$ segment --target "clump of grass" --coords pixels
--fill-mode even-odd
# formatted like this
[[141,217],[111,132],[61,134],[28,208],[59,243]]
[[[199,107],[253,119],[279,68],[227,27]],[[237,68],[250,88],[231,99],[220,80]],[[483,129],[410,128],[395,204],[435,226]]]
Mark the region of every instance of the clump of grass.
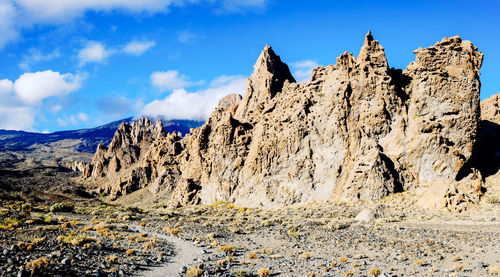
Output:
[[378,268],[370,268],[368,273],[371,275],[376,276],[380,275],[381,274],[381,270]]
[[86,226],[82,228],[82,232],[93,231],[94,229],[94,227],[92,226]]
[[31,269],[31,276],[33,276],[37,274],[37,272],[43,272],[45,268],[47,268],[49,264],[49,262],[47,258],[43,257],[29,262],[25,265],[26,269]]
[[289,231],[291,230],[287,231],[287,234],[292,237],[297,238],[299,237],[299,234],[297,232]]
[[74,211],[74,207],[72,204],[66,203],[57,203],[53,205],[49,208],[50,213],[51,212],[72,212]]
[[97,240],[96,238],[92,237],[82,234],[76,236],[72,235],[64,236],[60,236],[56,239],[64,243],[71,244],[75,246],[79,246],[86,243],[93,242]]
[[237,271],[233,271],[231,274],[231,276],[240,277],[248,276],[248,272],[243,270],[235,270]]
[[453,270],[459,271],[463,270],[464,267],[462,263],[455,263],[453,266]]
[[31,212],[33,208],[31,204],[29,203],[24,203],[26,204],[22,204],[21,209],[22,212],[26,213]]
[[173,235],[178,235],[180,233],[180,229],[176,228],[165,227],[164,229],[163,227],[163,231],[166,232],[168,232],[172,234]]
[[266,277],[270,275],[270,270],[267,268],[262,268],[258,269],[257,275],[260,277]]
[[199,268],[195,266],[193,266],[186,271],[186,275],[193,277],[201,277],[203,275],[203,271]]
[[145,243],[143,246],[145,249],[153,248],[155,244],[156,243],[152,240],[150,241]]
[[129,256],[134,254],[135,252],[135,250],[133,249],[128,249],[127,251],[126,249],[126,254],[129,255]]
[[339,262],[344,263],[348,261],[348,258],[344,256],[345,257],[340,257],[339,260]]
[[417,265],[423,266],[425,263],[423,260],[416,260],[415,263]]
[[222,245],[219,249],[219,251],[225,252],[229,252],[233,251],[234,247],[233,246],[225,245],[223,247]]
[[255,253],[252,253],[248,254],[248,258],[251,259],[257,259],[257,253],[253,252]]

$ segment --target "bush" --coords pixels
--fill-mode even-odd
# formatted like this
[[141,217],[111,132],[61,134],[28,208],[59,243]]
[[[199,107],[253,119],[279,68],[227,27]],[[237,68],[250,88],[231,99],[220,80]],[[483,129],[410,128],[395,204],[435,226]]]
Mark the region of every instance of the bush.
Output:
[[27,213],[32,211],[32,205],[30,203],[26,203],[22,205],[21,208],[22,212]]
[[73,212],[74,208],[74,206],[68,203],[57,203],[53,205],[52,205],[49,210],[51,212]]

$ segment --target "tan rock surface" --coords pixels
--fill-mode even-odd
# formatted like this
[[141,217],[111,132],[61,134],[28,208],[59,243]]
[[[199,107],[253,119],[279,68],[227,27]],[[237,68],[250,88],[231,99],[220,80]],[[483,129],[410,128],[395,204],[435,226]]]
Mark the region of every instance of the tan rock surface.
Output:
[[[462,210],[477,202],[481,193],[482,181],[481,174],[471,162],[479,126],[479,71],[483,56],[469,41],[463,41],[458,37],[445,38],[432,47],[416,50],[416,59],[404,71],[389,68],[383,47],[368,33],[357,58],[347,52],[338,57],[335,65],[323,66],[314,69],[309,81],[296,83],[288,68],[268,45],[264,48],[255,65],[244,96],[232,95],[222,99],[206,123],[183,138],[174,134],[166,136],[145,122],[132,128],[120,128],[109,148],[100,147],[84,176],[95,178],[104,183],[104,189],[114,195],[147,186],[152,193],[168,190],[172,192],[170,202],[172,206],[196,203],[209,203],[220,200],[233,202],[241,206],[281,206],[293,203],[332,199],[341,201],[364,200],[378,200],[391,193],[412,189],[426,197],[423,206]],[[145,128],[147,135],[141,135],[138,127]],[[121,176],[118,180],[109,176]]]

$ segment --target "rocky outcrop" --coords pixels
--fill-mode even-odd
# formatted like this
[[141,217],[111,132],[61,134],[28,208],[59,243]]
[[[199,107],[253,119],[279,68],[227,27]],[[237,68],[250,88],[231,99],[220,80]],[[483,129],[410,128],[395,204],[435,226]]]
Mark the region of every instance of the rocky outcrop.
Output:
[[155,142],[166,137],[162,122],[158,120],[155,125],[148,118],[143,118],[138,121],[130,123],[122,123],[116,132],[108,148],[102,144],[98,145],[97,150],[91,163],[86,165],[83,171],[83,178],[105,179],[106,181],[101,188],[101,192],[105,192],[114,196],[118,196],[124,194],[134,191],[147,185],[151,180],[151,176],[143,171],[136,170],[146,156],[149,151],[150,146]]
[[[471,162],[475,148],[480,115],[479,98],[480,87],[479,74],[483,56],[472,43],[456,37],[446,38],[429,48],[416,50],[416,59],[403,72],[389,67],[383,47],[368,33],[358,56],[345,52],[338,58],[335,65],[323,66],[314,69],[309,81],[296,83],[288,68],[268,45],[264,48],[255,65],[244,96],[232,95],[222,99],[205,124],[184,137],[162,134],[149,136],[146,140],[128,138],[125,134],[138,131],[124,129],[115,136],[117,148],[99,148],[89,171],[83,176],[99,179],[105,189],[113,195],[148,186],[151,192],[170,191],[170,206],[225,200],[243,206],[280,206],[300,202],[333,199],[338,201],[377,200],[391,193],[412,189],[423,196],[423,206],[461,210],[466,209],[477,202],[481,194],[482,178],[480,171]],[[121,175],[120,181],[110,185],[108,175]],[[135,177],[134,181],[122,181]]]

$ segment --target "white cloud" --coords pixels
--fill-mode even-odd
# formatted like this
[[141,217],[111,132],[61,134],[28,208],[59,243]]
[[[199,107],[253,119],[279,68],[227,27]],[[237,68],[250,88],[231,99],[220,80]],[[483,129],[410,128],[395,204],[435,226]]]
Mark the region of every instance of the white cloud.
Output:
[[184,89],[176,89],[168,96],[161,100],[154,100],[143,108],[140,116],[149,116],[154,118],[177,119],[206,120],[217,105],[219,100],[226,95],[236,93],[243,94],[246,84],[246,78],[242,76],[222,76],[211,81],[209,88],[194,92],[189,92]]
[[0,95],[6,95],[13,92],[14,87],[13,82],[7,79],[2,79],[4,80],[0,80]]
[[19,16],[18,11],[12,3],[8,1],[0,1],[0,48],[2,48],[5,44],[18,38],[19,34],[19,30],[16,23],[16,20]]
[[32,107],[25,104],[20,101],[14,91],[14,85],[12,81],[5,79],[0,80],[0,95],[1,99],[0,104],[0,129],[21,130],[33,130],[33,125],[35,121],[35,113]]
[[305,60],[303,61],[299,61],[291,64],[292,67],[294,71],[293,74],[296,80],[300,82],[306,81],[310,78],[313,69],[319,66],[317,62],[315,61],[309,60]]
[[22,61],[19,63],[19,67],[23,70],[25,71],[29,71],[32,65],[36,63],[49,61],[60,57],[61,55],[58,49],[55,50],[50,53],[43,53],[40,51],[36,49],[33,48],[28,51],[29,53],[23,57]]
[[151,48],[155,46],[156,42],[154,41],[132,41],[126,45],[123,49],[123,52],[134,55],[139,56]]
[[183,32],[179,32],[177,38],[179,42],[184,43],[188,43],[194,40],[198,37],[197,35],[188,31],[181,31]]
[[77,118],[81,121],[87,123],[88,123],[89,119],[88,115],[82,112],[80,112],[79,114],[78,112]]
[[35,114],[31,107],[14,107],[4,106],[0,104],[0,129],[17,130],[33,130],[33,126],[35,122]]
[[21,100],[28,104],[37,104],[42,100],[49,97],[68,94],[80,88],[83,77],[82,75],[66,74],[61,74],[58,72],[54,72],[50,70],[32,73],[25,73],[16,80],[14,84],[14,90]]
[[95,62],[102,62],[106,60],[112,53],[112,51],[105,48],[107,47],[102,43],[94,41],[91,41],[87,43],[87,45],[79,52],[78,57],[80,62],[79,65],[82,66],[86,64],[86,63]]
[[0,49],[8,43],[16,40],[23,29],[29,29],[37,25],[53,25],[66,24],[84,16],[88,12],[106,12],[123,11],[132,15],[143,14],[167,13],[170,7],[209,3],[216,12],[221,14],[234,13],[239,13],[247,11],[261,11],[265,9],[269,0],[140,0],[142,1],[134,0],[0,0]]
[[180,75],[178,71],[174,70],[163,71],[165,72],[160,71],[152,73],[150,77],[152,82],[153,86],[161,91],[164,91],[176,89],[185,88],[192,85],[192,82],[188,81],[188,77],[184,75]]
[[80,113],[64,118],[58,118],[57,120],[58,126],[63,127],[72,126],[77,125],[81,123],[87,124],[89,123],[89,119],[87,115],[85,113],[81,112]]
[[64,23],[79,17],[83,16],[86,11],[102,11],[121,10],[132,13],[138,13],[147,12],[151,13],[160,12],[165,12],[169,6],[175,3],[181,3],[186,1],[170,0],[143,0],[139,1],[135,0],[73,0],[69,1],[53,0],[16,0],[14,1],[38,22],[45,22],[52,23],[55,21],[59,23]]
[[52,104],[54,105],[49,105],[47,106],[47,110],[54,114],[56,114],[62,109],[62,105],[58,104]]

